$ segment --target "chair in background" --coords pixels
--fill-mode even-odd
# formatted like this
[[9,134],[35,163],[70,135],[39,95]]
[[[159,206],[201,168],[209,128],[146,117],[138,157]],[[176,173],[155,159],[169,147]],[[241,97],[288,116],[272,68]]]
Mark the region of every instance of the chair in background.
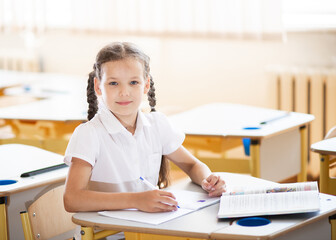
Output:
[[[334,178],[330,176],[330,169],[335,168],[336,166],[336,154],[334,155],[322,155],[321,153],[320,174],[320,184],[321,188],[326,189],[329,191],[327,193],[331,194],[336,195],[336,179],[334,176]],[[336,239],[336,220],[335,215],[329,219],[332,226],[332,239]],[[336,138],[336,126],[335,126],[329,130],[324,139]],[[327,182],[327,187],[323,186],[323,184],[326,184]],[[322,158],[324,158],[324,161],[322,161]],[[336,145],[335,148],[336,150]]]
[[328,194],[336,195],[336,178],[334,177],[336,168],[336,125],[328,132],[323,140],[312,144],[311,149],[314,152],[318,153],[320,158],[320,177],[319,182],[320,188],[320,192]]
[[334,126],[334,127],[330,129],[328,133],[326,135],[324,139],[328,139],[331,138],[336,137],[336,126]]
[[[322,155],[321,153],[321,158],[324,158],[324,161],[321,161],[320,166],[320,182],[321,188],[324,188],[323,184],[327,183],[328,189],[328,193],[331,194],[336,195],[336,178],[330,176],[330,170],[336,167],[336,153],[335,151],[335,155]],[[326,140],[327,139],[336,138],[336,126],[335,126],[329,130],[324,139]],[[335,148],[336,150],[336,145]]]
[[[64,185],[55,188],[51,190],[44,194],[36,200],[28,207],[28,211],[20,212],[24,235],[26,240],[31,240],[35,239],[40,240],[49,239],[57,236],[68,237],[72,238],[76,225],[71,220],[73,214],[66,212],[64,208],[63,199]],[[98,234],[97,232],[98,238],[99,239],[119,232],[116,231],[104,231],[104,233]]]

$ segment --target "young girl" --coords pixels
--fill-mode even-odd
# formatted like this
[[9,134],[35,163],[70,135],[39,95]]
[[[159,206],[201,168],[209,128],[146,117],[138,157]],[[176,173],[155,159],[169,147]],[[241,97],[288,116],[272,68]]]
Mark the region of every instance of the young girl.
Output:
[[[150,74],[149,57],[130,43],[116,43],[105,46],[97,55],[93,70],[89,75],[87,90],[87,99],[89,104],[88,117],[89,121],[77,127],[72,136],[65,154],[65,162],[70,166],[64,196],[64,202],[66,210],[72,212],[110,210],[133,208],[148,212],[176,211],[178,203],[172,193],[158,189],[152,190],[138,178],[144,178],[161,189],[168,185],[168,159],[173,162],[189,175],[193,182],[198,184],[212,196],[220,196],[225,190],[225,182],[219,177],[212,173],[207,166],[194,157],[182,146],[185,136],[174,128],[163,114],[155,112],[156,101],[154,84]],[[138,110],[144,94],[148,95],[151,112],[146,114]]]

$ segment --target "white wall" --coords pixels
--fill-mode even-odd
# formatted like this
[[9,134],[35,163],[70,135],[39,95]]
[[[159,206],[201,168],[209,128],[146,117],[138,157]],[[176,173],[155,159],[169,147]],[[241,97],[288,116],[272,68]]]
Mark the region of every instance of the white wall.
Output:
[[[271,64],[280,64],[288,66],[336,66],[336,33],[296,33],[288,34],[286,43],[280,39],[274,40],[247,40],[215,38],[210,39],[202,38],[143,37],[119,36],[104,34],[94,35],[87,33],[75,33],[51,32],[37,38],[36,45],[36,50],[43,60],[45,72],[58,72],[85,75],[91,71],[95,56],[99,49],[111,41],[131,41],[140,46],[152,59],[151,67],[156,86],[158,103],[161,107],[174,105],[183,108],[187,108],[205,103],[216,101],[239,103],[274,108],[276,107],[275,86],[274,81],[269,78],[265,71],[267,66]],[[22,37],[14,34],[0,34],[0,49],[24,48],[24,42]]]

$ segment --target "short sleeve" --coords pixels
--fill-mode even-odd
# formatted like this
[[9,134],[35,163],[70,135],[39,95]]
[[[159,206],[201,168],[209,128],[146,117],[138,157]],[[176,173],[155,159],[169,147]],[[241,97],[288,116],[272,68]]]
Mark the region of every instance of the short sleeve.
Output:
[[163,155],[167,155],[174,152],[175,151],[181,146],[185,138],[185,134],[173,126],[169,120],[164,114],[157,112],[155,112],[155,118],[162,145],[162,153]]
[[89,123],[82,124],[77,127],[71,137],[69,142],[65,153],[64,162],[68,165],[70,164],[72,157],[75,157],[83,160],[94,166],[97,157],[99,152],[99,148],[98,139],[97,135],[93,126]]

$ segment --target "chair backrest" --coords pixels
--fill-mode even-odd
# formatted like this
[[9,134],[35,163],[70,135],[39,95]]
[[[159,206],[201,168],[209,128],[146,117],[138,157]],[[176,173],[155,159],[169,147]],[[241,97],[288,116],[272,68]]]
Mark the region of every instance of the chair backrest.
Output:
[[329,130],[324,139],[328,139],[331,138],[336,137],[336,126],[335,126]]
[[31,228],[35,239],[41,240],[44,239],[49,239],[51,238],[69,231],[75,228],[76,225],[71,220],[73,214],[67,212],[64,208],[63,200],[64,184],[51,190],[46,193],[39,198],[30,205],[28,209],[28,212]]

